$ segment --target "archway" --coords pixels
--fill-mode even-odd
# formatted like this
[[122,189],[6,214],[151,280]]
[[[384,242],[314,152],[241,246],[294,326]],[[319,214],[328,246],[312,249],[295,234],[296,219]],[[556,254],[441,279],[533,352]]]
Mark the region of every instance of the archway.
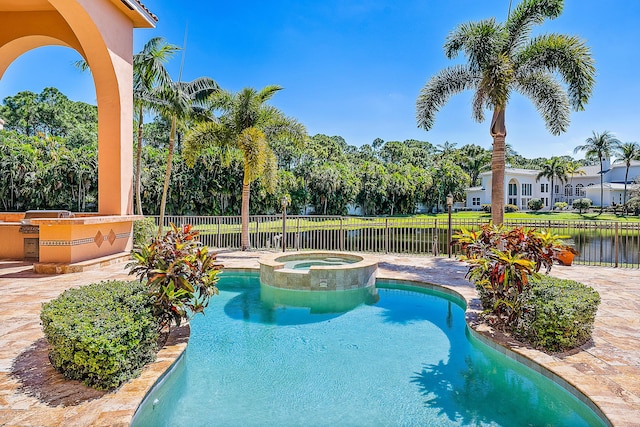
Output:
[[[133,99],[132,76],[133,46],[133,28],[153,28],[158,19],[138,0],[6,0],[0,3],[0,75],[2,77],[10,64],[23,53],[41,46],[60,45],[75,49],[86,61],[93,74],[98,108],[98,211],[102,218],[88,220],[50,221],[38,220],[35,225],[40,225],[40,261],[69,263],[125,251],[131,246],[131,215],[133,211],[132,194],[132,133]],[[12,241],[7,228],[3,227],[1,233]]]
[[76,50],[85,58],[94,77],[99,117],[98,132],[99,169],[98,210],[102,215],[126,215],[132,213],[132,66],[133,27],[154,27],[156,19],[140,2],[127,0],[21,0],[4,2],[0,7],[0,19],[3,23],[0,33],[0,78],[15,59],[24,53],[37,47],[53,45],[67,46]]

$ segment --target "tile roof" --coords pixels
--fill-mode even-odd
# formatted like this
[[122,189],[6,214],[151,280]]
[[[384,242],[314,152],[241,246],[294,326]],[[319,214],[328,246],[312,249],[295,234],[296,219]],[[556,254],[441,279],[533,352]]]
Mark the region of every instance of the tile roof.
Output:
[[139,0],[134,0],[139,6],[153,18],[156,22],[158,21],[158,17],[152,12]]

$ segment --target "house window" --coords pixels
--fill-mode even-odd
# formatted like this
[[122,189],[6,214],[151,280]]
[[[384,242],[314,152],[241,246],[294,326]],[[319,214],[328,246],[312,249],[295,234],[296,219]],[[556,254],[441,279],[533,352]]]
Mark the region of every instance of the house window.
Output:
[[481,205],[480,201],[480,197],[473,197],[472,200],[472,206],[479,206]]
[[522,195],[525,196],[531,196],[532,194],[532,184],[522,184]]
[[517,191],[517,184],[513,181],[508,184],[508,195],[511,196],[515,196],[518,194]]
[[554,187],[554,192],[555,194],[559,194],[560,190],[560,188],[558,184],[555,184]]
[[583,184],[577,184],[575,190],[575,195],[578,197],[583,197],[586,195]]
[[541,193],[547,193],[548,191],[548,184],[544,183],[541,183]]
[[528,210],[528,204],[531,199],[532,198],[528,197],[526,198],[522,198],[521,200],[521,204],[520,209],[523,210]]
[[566,197],[570,197],[573,196],[573,189],[571,185],[572,184],[566,184],[564,190],[565,193],[564,193]]

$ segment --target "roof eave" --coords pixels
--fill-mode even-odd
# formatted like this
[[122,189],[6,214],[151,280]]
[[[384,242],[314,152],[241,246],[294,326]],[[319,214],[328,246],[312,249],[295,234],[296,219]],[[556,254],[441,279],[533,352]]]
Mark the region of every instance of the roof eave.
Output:
[[121,4],[125,12],[133,22],[135,28],[155,28],[158,18],[138,0],[112,0]]

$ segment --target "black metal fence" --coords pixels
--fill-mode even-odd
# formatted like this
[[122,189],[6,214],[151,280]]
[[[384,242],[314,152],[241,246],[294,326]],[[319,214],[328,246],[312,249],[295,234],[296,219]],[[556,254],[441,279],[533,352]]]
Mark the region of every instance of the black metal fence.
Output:
[[[284,222],[282,215],[259,215],[250,217],[249,230],[251,248],[266,250],[275,250],[282,247],[282,238],[287,250],[337,250],[355,252],[437,255],[447,255],[449,225],[448,220],[425,217],[390,218],[337,216],[286,216]],[[573,262],[580,264],[634,268],[640,268],[640,222],[591,221],[509,220],[504,223],[509,226],[521,226],[549,230],[566,237],[565,241],[580,252]],[[221,249],[240,249],[241,216],[166,216],[165,227],[172,223],[177,225],[190,224],[199,230],[202,242],[211,247]],[[454,219],[450,222],[453,234],[463,228],[476,229],[488,221],[474,219]],[[458,248],[454,244],[452,248],[453,256],[457,255]],[[154,216],[157,226],[160,218]]]

